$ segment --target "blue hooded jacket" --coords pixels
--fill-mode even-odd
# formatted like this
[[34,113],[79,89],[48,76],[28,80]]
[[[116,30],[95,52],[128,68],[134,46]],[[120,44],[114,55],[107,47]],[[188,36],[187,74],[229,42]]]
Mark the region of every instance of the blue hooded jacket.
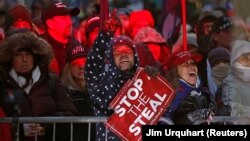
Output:
[[196,120],[202,118],[206,118],[211,111],[212,109],[213,111],[214,105],[212,104],[215,104],[210,96],[210,94],[203,90],[199,82],[197,82],[196,86],[192,86],[187,83],[183,80],[179,78],[179,86],[176,91],[176,94],[173,100],[164,115],[164,117],[169,118],[173,120],[175,124],[190,124],[194,122]]
[[[131,47],[134,51],[135,62],[133,70],[135,72],[139,65],[139,61],[138,56],[135,49],[135,44],[129,38],[125,36],[121,36],[113,38],[110,33],[101,31],[96,39],[94,44],[88,55],[88,56],[85,68],[85,76],[87,84],[87,88],[90,95],[90,99],[92,100],[94,108],[94,116],[110,116],[113,112],[113,110],[109,108],[109,104],[123,86],[127,80],[132,78],[134,73],[131,74],[124,73],[118,69],[115,63],[112,50],[113,50],[113,46],[117,45],[118,43],[127,44]],[[98,130],[97,135],[99,131],[100,132],[105,133],[105,127],[102,125],[97,125]],[[106,139],[100,133],[96,138]],[[109,140],[116,140],[112,136],[107,138]]]

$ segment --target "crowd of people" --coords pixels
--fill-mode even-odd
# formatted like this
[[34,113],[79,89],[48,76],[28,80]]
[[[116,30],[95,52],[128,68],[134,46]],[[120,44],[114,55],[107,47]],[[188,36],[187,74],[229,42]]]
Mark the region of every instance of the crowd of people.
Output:
[[[9,9],[6,14],[6,21],[1,35],[0,48],[0,117],[11,117],[18,116],[22,117],[71,116],[111,116],[114,111],[108,107],[110,103],[128,80],[132,79],[138,67],[143,67],[150,76],[161,75],[175,88],[175,96],[164,112],[163,117],[170,119],[176,124],[192,124],[199,119],[212,120],[214,115],[219,116],[250,116],[250,109],[248,92],[250,79],[250,46],[248,29],[243,19],[239,17],[217,9],[201,13],[195,25],[187,34],[187,49],[182,41],[183,36],[180,30],[174,44],[169,43],[160,31],[155,28],[156,23],[150,11],[145,9],[134,11],[128,8],[120,8],[112,10],[108,19],[102,19],[98,10],[90,14],[79,21],[78,28],[73,25],[73,18],[80,13],[80,8],[69,8],[63,2],[56,1],[51,3],[40,11],[32,12],[24,5],[17,4]],[[74,124],[73,141],[87,140],[90,129],[91,140],[120,140],[118,136],[106,129],[104,123],[98,123],[89,128],[88,124]],[[25,123],[20,126],[19,141],[25,141],[34,140],[37,134],[39,141],[48,141],[53,140],[52,125],[43,123]],[[56,140],[66,141],[70,140],[70,124],[60,124],[56,129]],[[15,136],[11,136],[9,124],[0,124],[0,137],[6,141],[14,140]],[[26,128],[31,129],[26,132]]]

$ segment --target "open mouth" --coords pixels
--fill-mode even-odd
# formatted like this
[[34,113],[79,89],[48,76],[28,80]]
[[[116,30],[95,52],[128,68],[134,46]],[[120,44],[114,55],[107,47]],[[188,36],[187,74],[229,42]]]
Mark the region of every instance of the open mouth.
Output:
[[128,63],[130,61],[126,60],[123,60],[119,62],[123,64],[124,63]]
[[189,75],[189,77],[195,77],[196,79],[197,75],[195,72],[190,72]]

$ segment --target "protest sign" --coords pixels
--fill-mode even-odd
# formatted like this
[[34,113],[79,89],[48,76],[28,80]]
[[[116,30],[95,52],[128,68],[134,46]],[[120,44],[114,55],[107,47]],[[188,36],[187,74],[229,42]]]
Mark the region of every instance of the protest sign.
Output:
[[142,125],[152,125],[156,124],[167,108],[174,96],[174,90],[170,83],[165,80],[162,76],[158,75],[154,77],[149,77],[143,68],[138,68],[132,80],[128,80],[126,83],[109,105],[115,111],[108,119],[106,123],[107,127],[113,132],[119,136],[124,140],[132,141],[137,141],[141,140],[142,135],[141,134],[141,129]]

